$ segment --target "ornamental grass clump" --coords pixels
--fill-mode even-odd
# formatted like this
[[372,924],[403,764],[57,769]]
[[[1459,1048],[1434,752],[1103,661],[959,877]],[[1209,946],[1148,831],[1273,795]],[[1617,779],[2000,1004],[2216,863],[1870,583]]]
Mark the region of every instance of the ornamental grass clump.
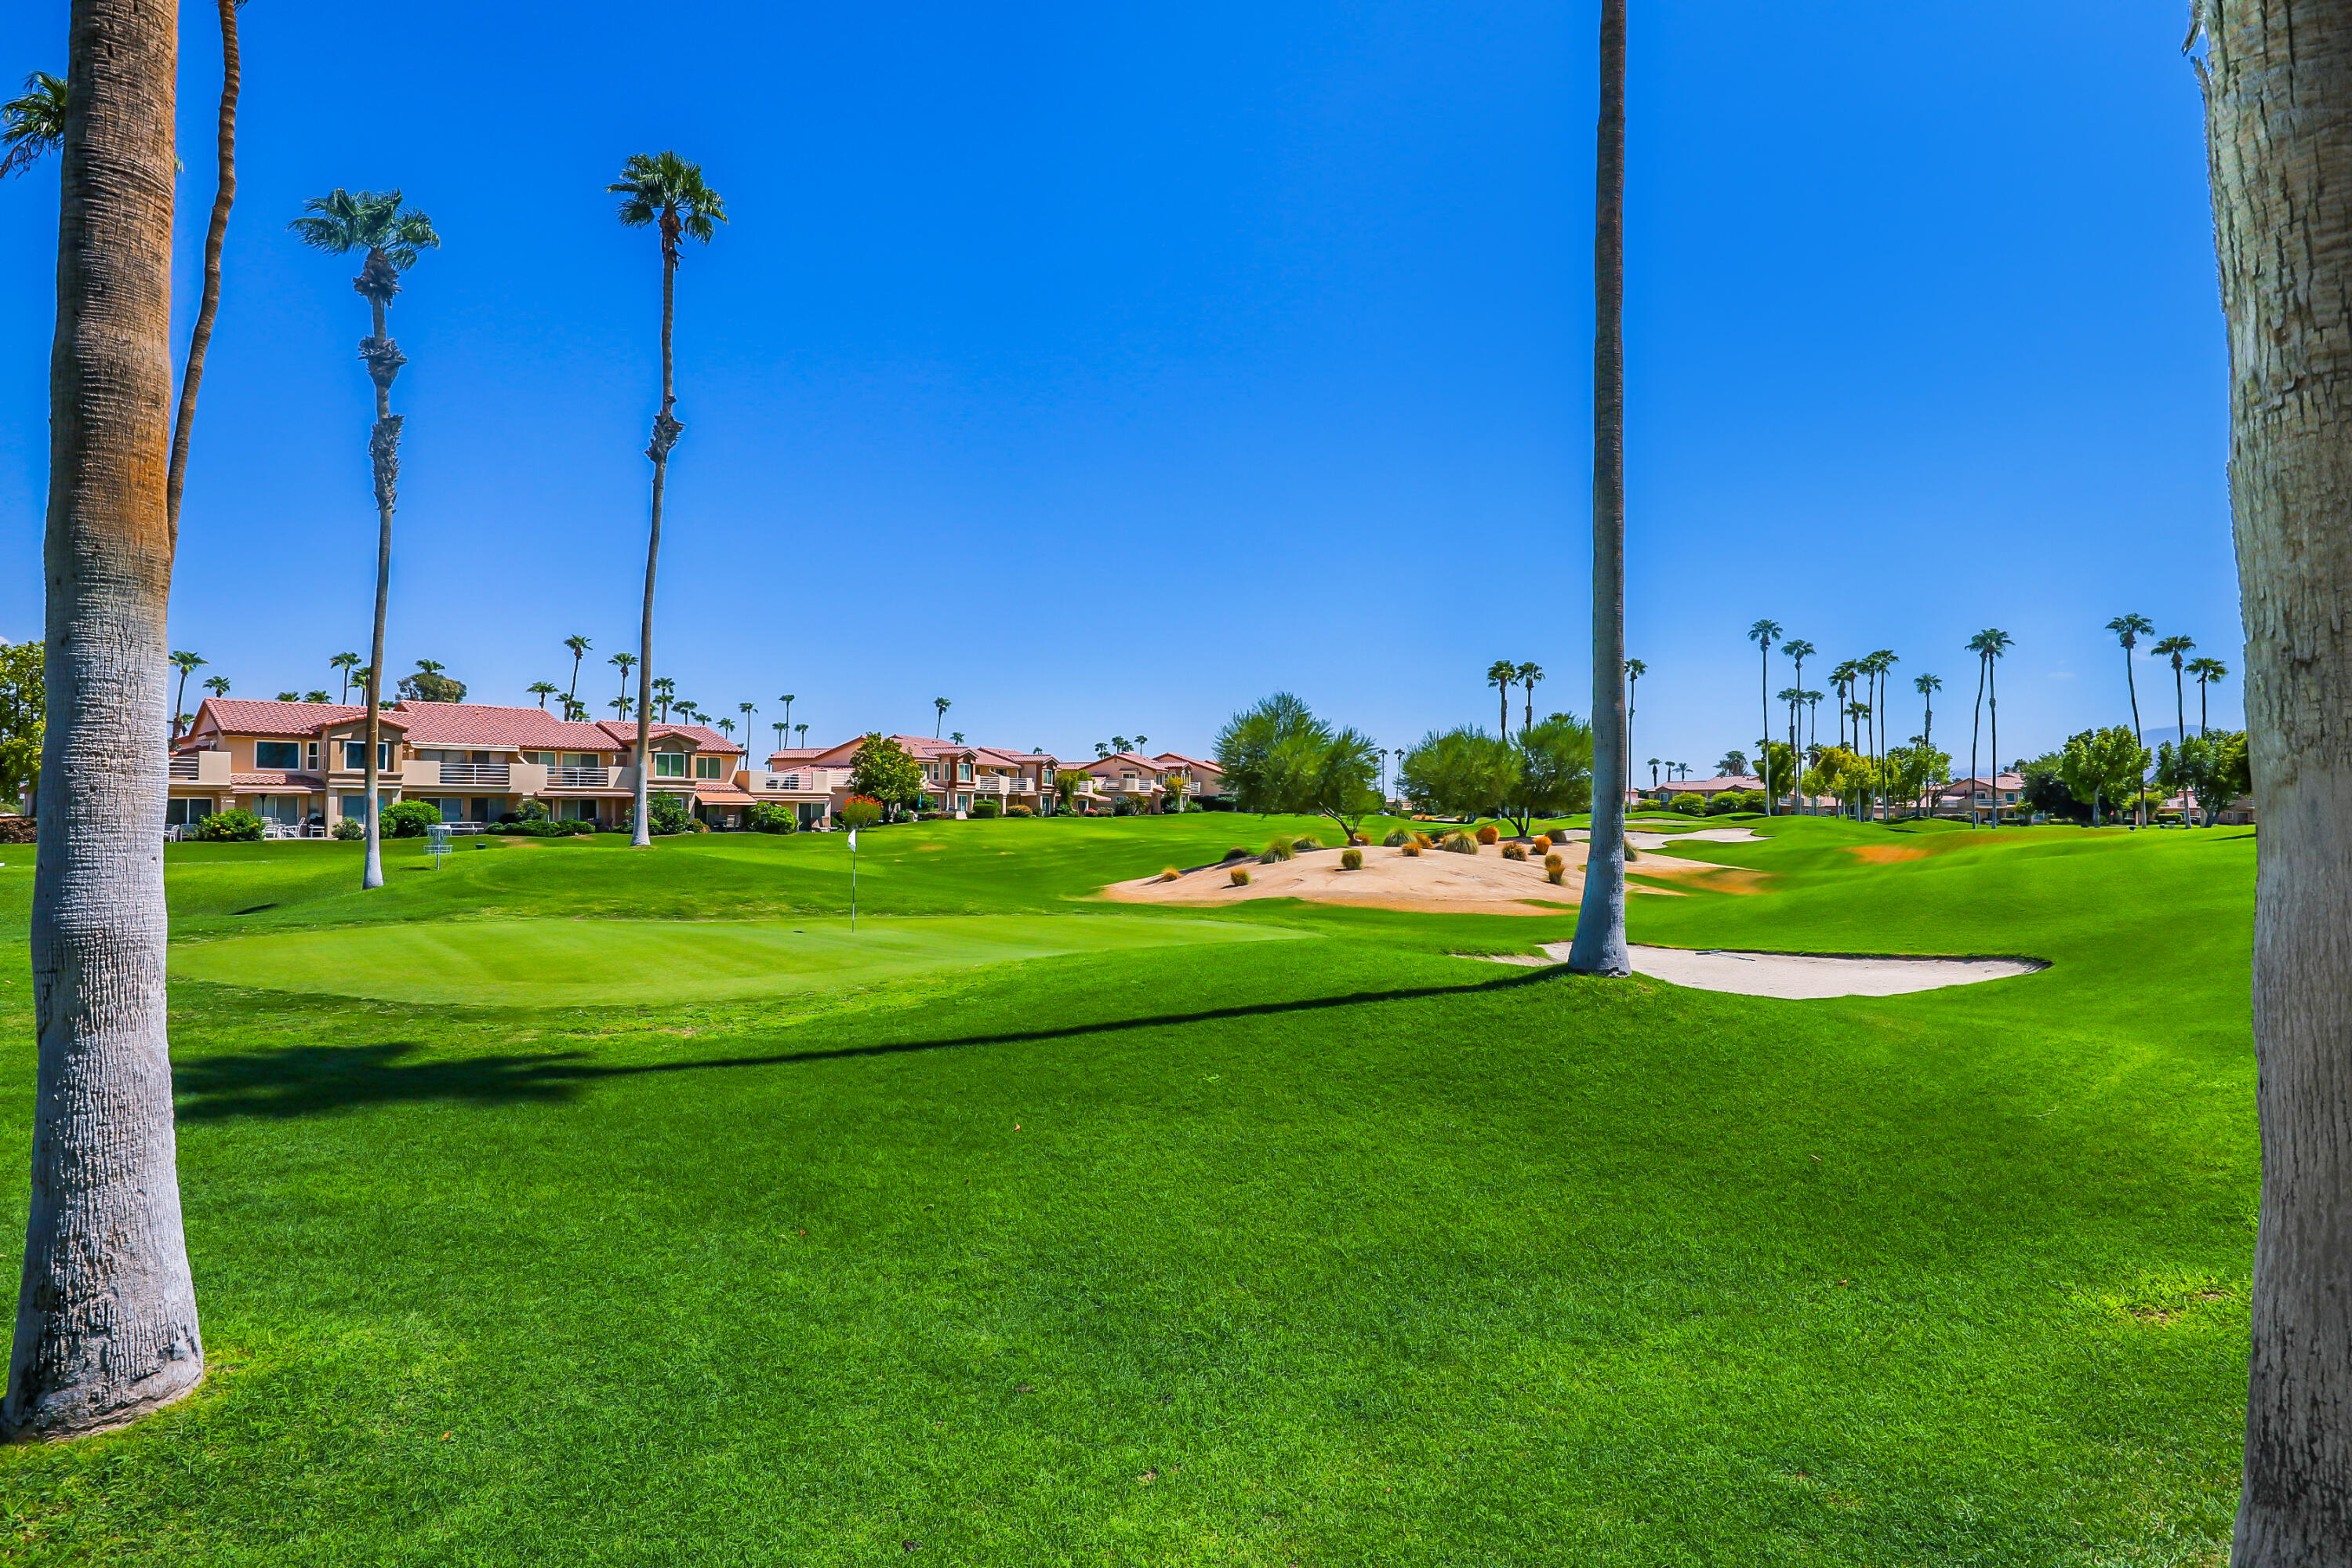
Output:
[[1260,863],[1268,865],[1295,858],[1296,847],[1293,840],[1286,837],[1277,836],[1268,842],[1266,848],[1257,857]]
[[1409,837],[1400,847],[1405,856],[1416,858],[1422,856],[1428,846],[1420,836],[1416,835]]
[[1477,841],[1483,845],[1495,845],[1500,837],[1499,830],[1493,823],[1478,826],[1475,831]]
[[1250,858],[1252,852],[1243,846],[1233,846],[1226,850],[1221,859],[1226,861]]
[[1232,887],[1244,887],[1250,885],[1251,874],[1246,867],[1235,866],[1229,870],[1229,882]]
[[1534,840],[1533,847],[1536,852],[1541,853],[1550,850],[1553,841],[1547,836],[1539,836]]
[[1171,866],[1164,868],[1154,880],[1163,883],[1179,880],[1183,874],[1180,868]]
[[1504,845],[1501,852],[1505,859],[1524,862],[1528,859],[1528,851],[1526,847],[1516,843]]
[[1358,870],[1362,868],[1363,860],[1362,849],[1356,847],[1350,847],[1341,851],[1340,863],[1342,870]]
[[1313,850],[1318,850],[1324,847],[1319,840],[1312,836],[1302,836],[1290,842],[1294,852],[1304,852]]
[[1548,881],[1556,886],[1564,884],[1566,864],[1562,856],[1555,853],[1546,855],[1543,864]]
[[1382,841],[1385,847],[1402,847],[1414,837],[1402,828],[1398,828],[1391,831]]
[[1479,841],[1469,834],[1458,831],[1447,835],[1439,847],[1445,851],[1461,854],[1476,855],[1479,851]]

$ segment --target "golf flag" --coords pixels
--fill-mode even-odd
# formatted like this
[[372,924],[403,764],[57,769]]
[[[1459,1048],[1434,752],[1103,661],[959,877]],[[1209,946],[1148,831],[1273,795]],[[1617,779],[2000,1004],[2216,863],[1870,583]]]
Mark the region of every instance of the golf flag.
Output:
[[848,829],[847,839],[847,849],[854,854],[856,849],[856,828]]

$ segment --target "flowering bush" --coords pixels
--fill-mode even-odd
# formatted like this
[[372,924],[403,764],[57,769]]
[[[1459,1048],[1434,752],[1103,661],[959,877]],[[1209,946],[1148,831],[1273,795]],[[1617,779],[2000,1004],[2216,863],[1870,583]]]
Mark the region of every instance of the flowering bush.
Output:
[[835,812],[835,820],[842,826],[852,829],[871,826],[880,821],[885,810],[880,801],[870,796],[854,795],[847,797]]
[[227,842],[258,841],[263,839],[265,825],[262,819],[253,813],[239,808],[213,814],[203,818],[198,827],[198,837],[205,841]]

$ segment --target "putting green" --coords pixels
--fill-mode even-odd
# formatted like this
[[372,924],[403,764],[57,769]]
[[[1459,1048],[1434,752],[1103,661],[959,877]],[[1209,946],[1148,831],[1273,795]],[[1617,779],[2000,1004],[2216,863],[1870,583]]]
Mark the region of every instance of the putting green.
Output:
[[532,920],[357,927],[233,938],[175,946],[171,969],[176,978],[278,990],[353,995],[405,1003],[537,1006],[665,1004],[828,990],[922,973],[1060,955],[1192,944],[1286,940],[1314,933],[1232,921],[1098,916],[971,916],[863,920],[853,935],[845,921],[729,921]]

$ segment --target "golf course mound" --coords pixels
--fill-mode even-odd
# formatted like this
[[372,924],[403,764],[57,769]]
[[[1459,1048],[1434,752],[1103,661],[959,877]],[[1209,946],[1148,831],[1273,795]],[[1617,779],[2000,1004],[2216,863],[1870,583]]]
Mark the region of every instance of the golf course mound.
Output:
[[183,943],[172,951],[174,979],[283,991],[348,995],[409,1004],[514,1006],[647,1005],[839,990],[880,981],[1048,957],[1208,943],[1281,941],[1311,934],[1253,923],[1163,918],[1003,915],[995,916],[862,919],[854,932],[846,920],[762,921],[513,920],[324,929]]
[[[2048,968],[2046,962],[2015,958],[1783,953],[1721,949],[1697,950],[1636,945],[1629,949],[1635,972],[1688,988],[1785,999],[1816,999],[1844,996],[1891,996],[2016,976]],[[1527,955],[1489,955],[1498,962],[1540,966],[1567,963],[1570,943],[1544,943],[1542,958]]]
[[[1475,856],[1431,848],[1412,857],[1401,847],[1366,847],[1360,869],[1344,869],[1339,850],[1310,851],[1286,861],[1242,860],[1196,869],[1171,880],[1159,877],[1112,884],[1101,895],[1116,901],[1168,905],[1218,906],[1265,899],[1297,899],[1339,905],[1412,912],[1554,915],[1580,899],[1586,847],[1579,841],[1557,847],[1567,870],[1561,884],[1549,883],[1538,853],[1523,861],[1503,858],[1499,846],[1481,846]],[[1753,873],[1691,859],[1662,856],[1643,858],[1633,868],[1640,875],[1695,879],[1713,887],[1754,878]],[[1249,871],[1247,885],[1234,885],[1229,872],[1234,866]],[[1634,885],[1629,890],[1649,894],[1670,890]]]

